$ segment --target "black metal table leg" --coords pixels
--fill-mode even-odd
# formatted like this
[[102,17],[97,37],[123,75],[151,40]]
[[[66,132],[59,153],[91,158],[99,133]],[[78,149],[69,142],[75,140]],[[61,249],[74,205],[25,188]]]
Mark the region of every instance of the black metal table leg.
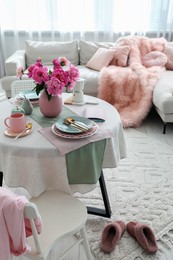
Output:
[[164,122],[163,130],[163,134],[166,134],[166,129],[167,123]]
[[[103,173],[101,170],[101,175],[99,179],[99,182],[102,195],[104,204],[105,209],[104,207],[104,209],[93,207],[88,206],[87,208],[88,214],[96,215],[109,218],[111,217],[111,210],[108,196],[105,182]],[[3,180],[3,172],[0,172],[0,186],[2,186]]]
[[2,186],[3,180],[3,172],[0,172],[0,186]]
[[108,196],[105,182],[104,178],[103,171],[101,171],[101,175],[99,179],[99,182],[102,195],[104,204],[105,209],[104,207],[104,209],[93,207],[87,206],[87,210],[88,214],[96,215],[109,218],[111,217],[111,210]]

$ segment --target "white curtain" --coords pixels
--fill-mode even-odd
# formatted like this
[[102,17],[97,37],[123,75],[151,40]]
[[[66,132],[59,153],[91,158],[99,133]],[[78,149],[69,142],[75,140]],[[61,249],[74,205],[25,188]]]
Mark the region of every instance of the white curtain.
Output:
[[[76,39],[80,39],[90,41],[116,41],[118,37],[131,34],[144,35],[151,37],[165,37],[167,40],[172,41],[173,21],[173,0],[32,0],[28,1],[24,0],[0,0],[0,14],[1,40],[0,53],[5,59],[11,55],[15,50],[24,48],[24,43],[26,39],[41,41],[66,41]],[[1,67],[1,75],[4,74]]]
[[[5,61],[4,57],[2,45],[1,36],[1,32],[0,35],[0,47],[1,45],[0,50],[0,78],[2,78],[3,77],[5,73],[4,66],[4,59]],[[0,28],[0,33],[1,31],[1,26]]]

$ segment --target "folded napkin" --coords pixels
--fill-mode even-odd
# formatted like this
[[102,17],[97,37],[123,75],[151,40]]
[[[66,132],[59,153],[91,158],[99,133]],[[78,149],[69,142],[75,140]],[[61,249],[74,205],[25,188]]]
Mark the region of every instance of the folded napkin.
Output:
[[10,97],[9,102],[15,106],[20,106],[21,105],[21,101],[20,101],[15,98],[11,98]]
[[100,127],[98,128],[97,132],[93,135],[89,137],[80,139],[68,139],[56,136],[52,131],[51,127],[46,127],[48,128],[43,128],[38,131],[50,142],[57,147],[60,152],[61,155],[64,155],[70,152],[88,144],[92,142],[94,142],[112,137],[113,135],[113,133],[108,129],[104,129]]
[[85,117],[96,122],[104,122],[106,119],[106,114],[104,109],[100,107],[86,107],[84,111],[84,117]]

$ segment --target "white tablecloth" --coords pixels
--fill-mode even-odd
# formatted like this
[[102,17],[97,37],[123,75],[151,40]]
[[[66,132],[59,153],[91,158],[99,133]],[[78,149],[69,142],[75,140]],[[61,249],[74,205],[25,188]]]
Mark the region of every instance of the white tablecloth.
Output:
[[[69,185],[67,177],[65,156],[60,155],[58,149],[39,133],[40,125],[28,116],[27,117],[27,122],[32,122],[33,126],[33,132],[26,136],[15,140],[4,135],[6,127],[3,122],[6,117],[10,115],[13,106],[8,100],[0,102],[0,171],[2,171],[4,175],[5,184],[11,187],[24,187],[29,191],[32,196],[37,196],[45,190],[48,189],[57,189],[69,192],[79,191],[84,193],[92,189],[96,185]],[[107,168],[116,167],[120,159],[126,157],[126,147],[124,137],[123,129],[119,115],[115,108],[106,102],[89,96],[85,96],[85,100],[96,100],[100,103],[97,105],[86,104],[82,106],[70,105],[65,105],[80,116],[83,116],[86,108],[92,106],[94,110],[100,107],[106,111],[106,121],[101,126],[111,130],[113,134],[113,137],[108,139],[106,145],[103,163],[103,168]],[[63,100],[67,99],[69,94],[63,94]]]

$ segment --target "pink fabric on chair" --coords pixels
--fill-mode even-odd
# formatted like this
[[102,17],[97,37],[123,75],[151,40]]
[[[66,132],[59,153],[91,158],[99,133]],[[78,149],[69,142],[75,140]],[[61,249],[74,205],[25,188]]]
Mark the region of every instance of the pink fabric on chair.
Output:
[[[26,242],[26,237],[31,235],[30,226],[29,222],[24,220],[24,210],[25,206],[28,201],[25,196],[19,196],[15,194],[6,188],[0,187],[0,229],[1,229],[0,234],[0,259],[3,260],[11,259],[11,254],[18,256],[23,254],[30,249]],[[38,228],[38,233],[42,232],[41,231],[41,221],[37,220],[36,225],[37,230]]]

